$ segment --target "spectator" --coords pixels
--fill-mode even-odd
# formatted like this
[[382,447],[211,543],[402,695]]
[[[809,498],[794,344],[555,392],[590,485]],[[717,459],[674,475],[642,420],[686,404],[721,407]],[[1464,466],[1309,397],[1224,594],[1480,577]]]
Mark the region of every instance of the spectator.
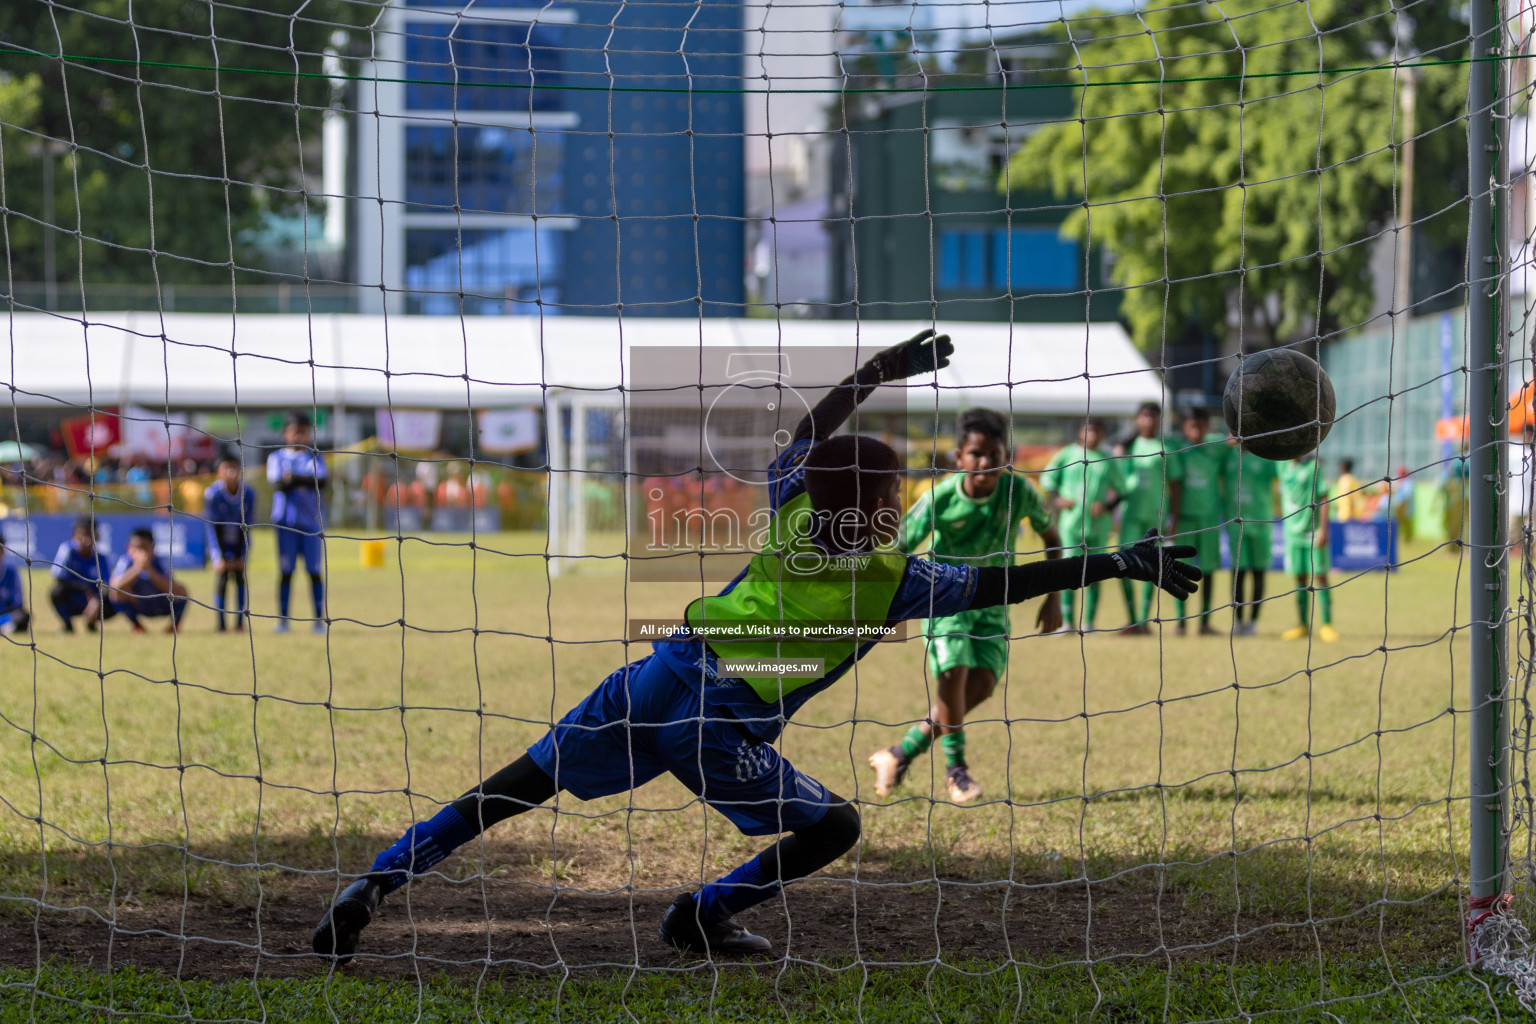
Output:
[[1389,486],[1389,500],[1390,514],[1401,540],[1405,542],[1412,541],[1414,534],[1414,507],[1415,484],[1406,465],[1400,465],[1395,471],[1393,480]]
[[470,493],[461,467],[454,465],[447,476],[437,485],[435,496],[435,507],[467,507],[470,503]]
[[1354,465],[1353,459],[1345,457],[1339,461],[1340,473],[1332,490],[1335,495],[1333,519],[1340,522],[1366,521],[1370,518],[1370,499],[1365,486],[1353,473]]
[[144,456],[133,456],[129,460],[123,474],[124,481],[132,486],[133,502],[143,508],[151,507],[153,499],[153,492],[150,485],[151,474]]

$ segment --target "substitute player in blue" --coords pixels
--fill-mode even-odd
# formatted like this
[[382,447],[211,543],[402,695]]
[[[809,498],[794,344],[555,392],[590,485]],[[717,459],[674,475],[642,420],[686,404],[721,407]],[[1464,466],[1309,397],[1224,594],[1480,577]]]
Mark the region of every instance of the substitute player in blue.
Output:
[[29,630],[30,616],[26,606],[26,592],[20,566],[16,560],[8,557],[2,537],[0,540],[0,635],[8,635]]
[[[944,367],[953,348],[948,338],[927,331],[878,355],[816,405],[768,472],[772,514],[763,549],[721,594],[694,601],[686,611],[686,628],[653,646],[653,653],[613,673],[525,754],[405,834],[340,894],[312,934],[312,948],[320,954],[349,959],[383,896],[433,867],[485,828],[541,804],[562,790],[584,800],[627,791],[668,772],[748,835],[787,835],[717,881],[677,898],[661,919],[659,935],[678,949],[702,955],[765,954],[771,945],[733,920],[735,914],[772,898],[785,884],[825,867],[857,843],[862,824],[854,806],[790,764],[773,746],[790,716],[845,674],[891,623],[1020,601],[1054,591],[1117,577],[1154,580],[1174,594],[1190,594],[1200,570],[1175,560],[1192,548],[1161,549],[1149,540],[1119,552],[1006,567],[955,565],[893,551],[900,523],[901,458],[876,438],[833,434],[877,385]],[[821,659],[826,671],[819,678],[790,679],[771,674],[762,658]],[[804,630],[848,623],[852,630],[808,639]]]
[[292,578],[301,554],[310,579],[315,619],[312,630],[323,634],[326,629],[324,606],[324,566],[322,494],[328,483],[328,473],[324,458],[312,445],[312,427],[307,415],[296,411],[287,416],[284,428],[285,447],[271,453],[267,461],[267,476],[274,489],[271,517],[276,532],[280,575],[278,593],[278,621],[274,630],[282,634],[289,631]]
[[176,632],[188,605],[188,591],[185,584],[172,578],[167,564],[156,552],[153,532],[150,528],[141,527],[132,531],[126,552],[118,561],[111,576],[112,599],[114,606],[129,622],[134,633],[144,633],[141,618],[169,618],[166,633]]
[[71,539],[62,543],[55,554],[51,571],[54,584],[50,592],[50,601],[61,620],[64,633],[73,633],[73,618],[82,617],[88,631],[96,631],[99,623],[114,616],[117,611],[103,593],[110,580],[110,564],[107,556],[98,546],[94,520],[89,516],[80,516],[73,525]]
[[204,515],[206,520],[208,549],[212,555],[212,566],[215,576],[214,606],[217,618],[217,631],[226,631],[226,602],[229,584],[234,582],[236,597],[234,628],[237,632],[244,629],[248,613],[246,567],[250,528],[255,522],[257,496],[255,490],[243,481],[243,469],[240,457],[227,452],[218,460],[216,480],[205,491]]

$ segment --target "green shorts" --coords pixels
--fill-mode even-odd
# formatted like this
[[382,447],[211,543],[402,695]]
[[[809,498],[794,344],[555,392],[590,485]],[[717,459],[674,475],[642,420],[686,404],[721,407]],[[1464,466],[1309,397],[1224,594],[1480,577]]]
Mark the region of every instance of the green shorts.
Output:
[[1193,545],[1197,550],[1194,561],[1208,576],[1220,568],[1220,535],[1221,527],[1218,523],[1185,519],[1181,517],[1178,521],[1173,543],[1183,545]]
[[1123,547],[1130,546],[1140,541],[1150,529],[1157,529],[1161,533],[1161,526],[1155,517],[1126,516],[1120,523],[1118,538],[1118,546]]
[[1273,523],[1267,521],[1235,522],[1228,525],[1228,533],[1233,569],[1267,571],[1272,565],[1272,543]]
[[1008,637],[1010,626],[1007,606],[969,610],[956,615],[927,620],[923,625],[927,638],[927,663],[929,674],[935,677],[950,669],[961,666],[989,669],[1000,678],[1008,662]]
[[1288,539],[1285,545],[1284,565],[1286,574],[1297,576],[1315,576],[1327,573],[1331,567],[1331,555],[1327,545],[1317,545],[1307,541],[1296,541]]
[[1058,523],[1058,532],[1062,542],[1064,555],[1069,557],[1076,551],[1085,551],[1099,553],[1109,550],[1109,543],[1112,530],[1112,522],[1108,516],[1094,517],[1085,523],[1081,518],[1064,515]]

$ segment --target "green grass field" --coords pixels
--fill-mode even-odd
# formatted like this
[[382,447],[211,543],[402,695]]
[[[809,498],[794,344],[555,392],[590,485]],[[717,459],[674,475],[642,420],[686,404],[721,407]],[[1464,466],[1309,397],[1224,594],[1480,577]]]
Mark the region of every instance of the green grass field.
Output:
[[[60,635],[46,606],[37,619],[36,645],[1,648],[0,875],[3,985],[15,994],[0,1020],[81,1019],[78,1008],[33,994],[67,992],[88,1004],[205,1016],[324,1021],[336,999],[371,1004],[373,1019],[454,1019],[560,1004],[573,1018],[745,1019],[749,1007],[794,1019],[1219,1019],[1347,999],[1296,1019],[1494,1019],[1513,1003],[1459,967],[1465,854],[1466,661],[1457,559],[1430,552],[1397,574],[1351,578],[1335,595],[1340,644],[1281,643],[1296,613],[1288,595],[1269,602],[1258,638],[1025,637],[1013,643],[1011,675],[967,727],[971,763],[987,794],[978,806],[950,806],[928,760],[894,800],[864,805],[865,842],[785,903],[753,910],[768,935],[794,936],[790,962],[728,972],[637,974],[619,967],[563,973],[561,964],[679,965],[652,938],[654,912],[680,888],[717,875],[759,847],[667,778],[627,796],[519,816],[445,864],[394,912],[396,951],[332,979],[322,965],[296,956],[342,872],[358,872],[405,827],[511,759],[610,670],[649,651],[620,641],[627,617],[675,615],[697,587],[624,583],[618,560],[549,583],[540,536],[502,534],[470,547],[449,536],[399,544],[383,569],[360,569],[354,541],[331,542],[331,634],[274,636],[264,618],[249,635],[214,635],[211,611],[193,609],[180,636],[133,636],[117,621],[100,634]],[[783,752],[839,793],[873,802],[867,753],[894,740],[927,706],[920,642],[880,648],[785,731]],[[249,918],[236,956],[191,955],[181,937]],[[105,921],[130,931],[154,931],[182,954],[112,945]],[[256,564],[255,612],[273,610],[273,567]],[[611,939],[583,939],[581,922],[615,916]],[[1120,595],[1108,591],[1099,625],[1120,623]],[[524,929],[541,954],[507,954]],[[183,577],[206,602],[208,573]],[[1015,633],[1026,633],[1034,608],[1015,614]],[[575,909],[549,908],[557,888]]]

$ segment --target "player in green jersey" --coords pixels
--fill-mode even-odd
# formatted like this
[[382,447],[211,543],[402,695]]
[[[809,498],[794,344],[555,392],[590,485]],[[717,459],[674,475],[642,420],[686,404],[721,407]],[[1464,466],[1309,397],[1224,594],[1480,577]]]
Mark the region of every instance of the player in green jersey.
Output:
[[1285,572],[1295,578],[1299,624],[1281,635],[1284,640],[1297,640],[1307,637],[1311,631],[1311,595],[1316,592],[1321,621],[1317,632],[1318,640],[1334,643],[1340,637],[1332,625],[1331,591],[1328,576],[1331,565],[1329,542],[1328,489],[1320,462],[1313,454],[1277,466],[1285,542]]
[[[1235,439],[1230,439],[1232,476],[1230,493],[1235,495],[1235,502],[1228,515],[1229,548],[1232,556],[1234,636],[1256,635],[1258,619],[1265,593],[1266,573],[1272,562],[1272,539],[1275,515],[1276,462],[1240,450]],[[1247,594],[1247,581],[1252,578],[1251,601]]]
[[[1174,526],[1171,512],[1175,507],[1181,482],[1170,474],[1174,459],[1169,453],[1175,449],[1162,435],[1162,408],[1157,402],[1142,403],[1135,417],[1137,433],[1118,453],[1128,460],[1122,465],[1128,491],[1123,497],[1119,534],[1119,544],[1138,542],[1150,530],[1171,535]],[[1147,635],[1150,631],[1148,624],[1155,587],[1145,585],[1139,588],[1129,581],[1121,581],[1130,623],[1124,635]]]
[[[1067,556],[1100,553],[1108,548],[1112,526],[1111,511],[1130,488],[1123,474],[1121,462],[1102,446],[1105,434],[1105,423],[1097,417],[1089,417],[1080,428],[1078,443],[1066,446],[1053,457],[1040,479],[1051,508],[1058,511],[1058,530]],[[1092,629],[1097,610],[1099,587],[1094,585],[1087,588],[1081,628]],[[1074,615],[1075,594],[1069,592],[1063,596],[1063,610],[1068,627],[1077,625]]]
[[[1175,514],[1177,535],[1182,543],[1193,545],[1197,551],[1197,561],[1206,575],[1206,581],[1200,588],[1201,607],[1199,631],[1202,635],[1215,634],[1210,622],[1214,573],[1220,564],[1220,534],[1230,470],[1230,451],[1221,435],[1209,431],[1209,413],[1201,406],[1182,409],[1181,439],[1183,443],[1177,458],[1178,467],[1175,474],[1181,483],[1178,505]],[[1176,611],[1179,620],[1175,632],[1182,637],[1187,631],[1184,602],[1177,602]]]
[[[960,414],[956,434],[958,446],[953,454],[958,469],[917,500],[902,521],[900,549],[911,554],[931,535],[933,558],[946,563],[976,566],[1011,566],[1020,523],[1027,520],[1045,542],[1048,558],[1060,557],[1060,542],[1038,490],[1023,476],[1009,470],[1008,421],[992,410],[974,409]],[[1010,624],[1007,606],[996,606],[928,620],[925,628],[928,636],[927,665],[937,690],[928,720],[913,726],[897,745],[875,751],[868,760],[876,775],[876,794],[884,798],[900,784],[914,759],[930,748],[936,733],[946,758],[946,786],[954,803],[965,803],[980,797],[982,789],[969,772],[965,752],[964,716],[991,695],[1007,663]],[[1059,593],[1047,595],[1036,618],[1038,628],[1053,633],[1062,623]]]

